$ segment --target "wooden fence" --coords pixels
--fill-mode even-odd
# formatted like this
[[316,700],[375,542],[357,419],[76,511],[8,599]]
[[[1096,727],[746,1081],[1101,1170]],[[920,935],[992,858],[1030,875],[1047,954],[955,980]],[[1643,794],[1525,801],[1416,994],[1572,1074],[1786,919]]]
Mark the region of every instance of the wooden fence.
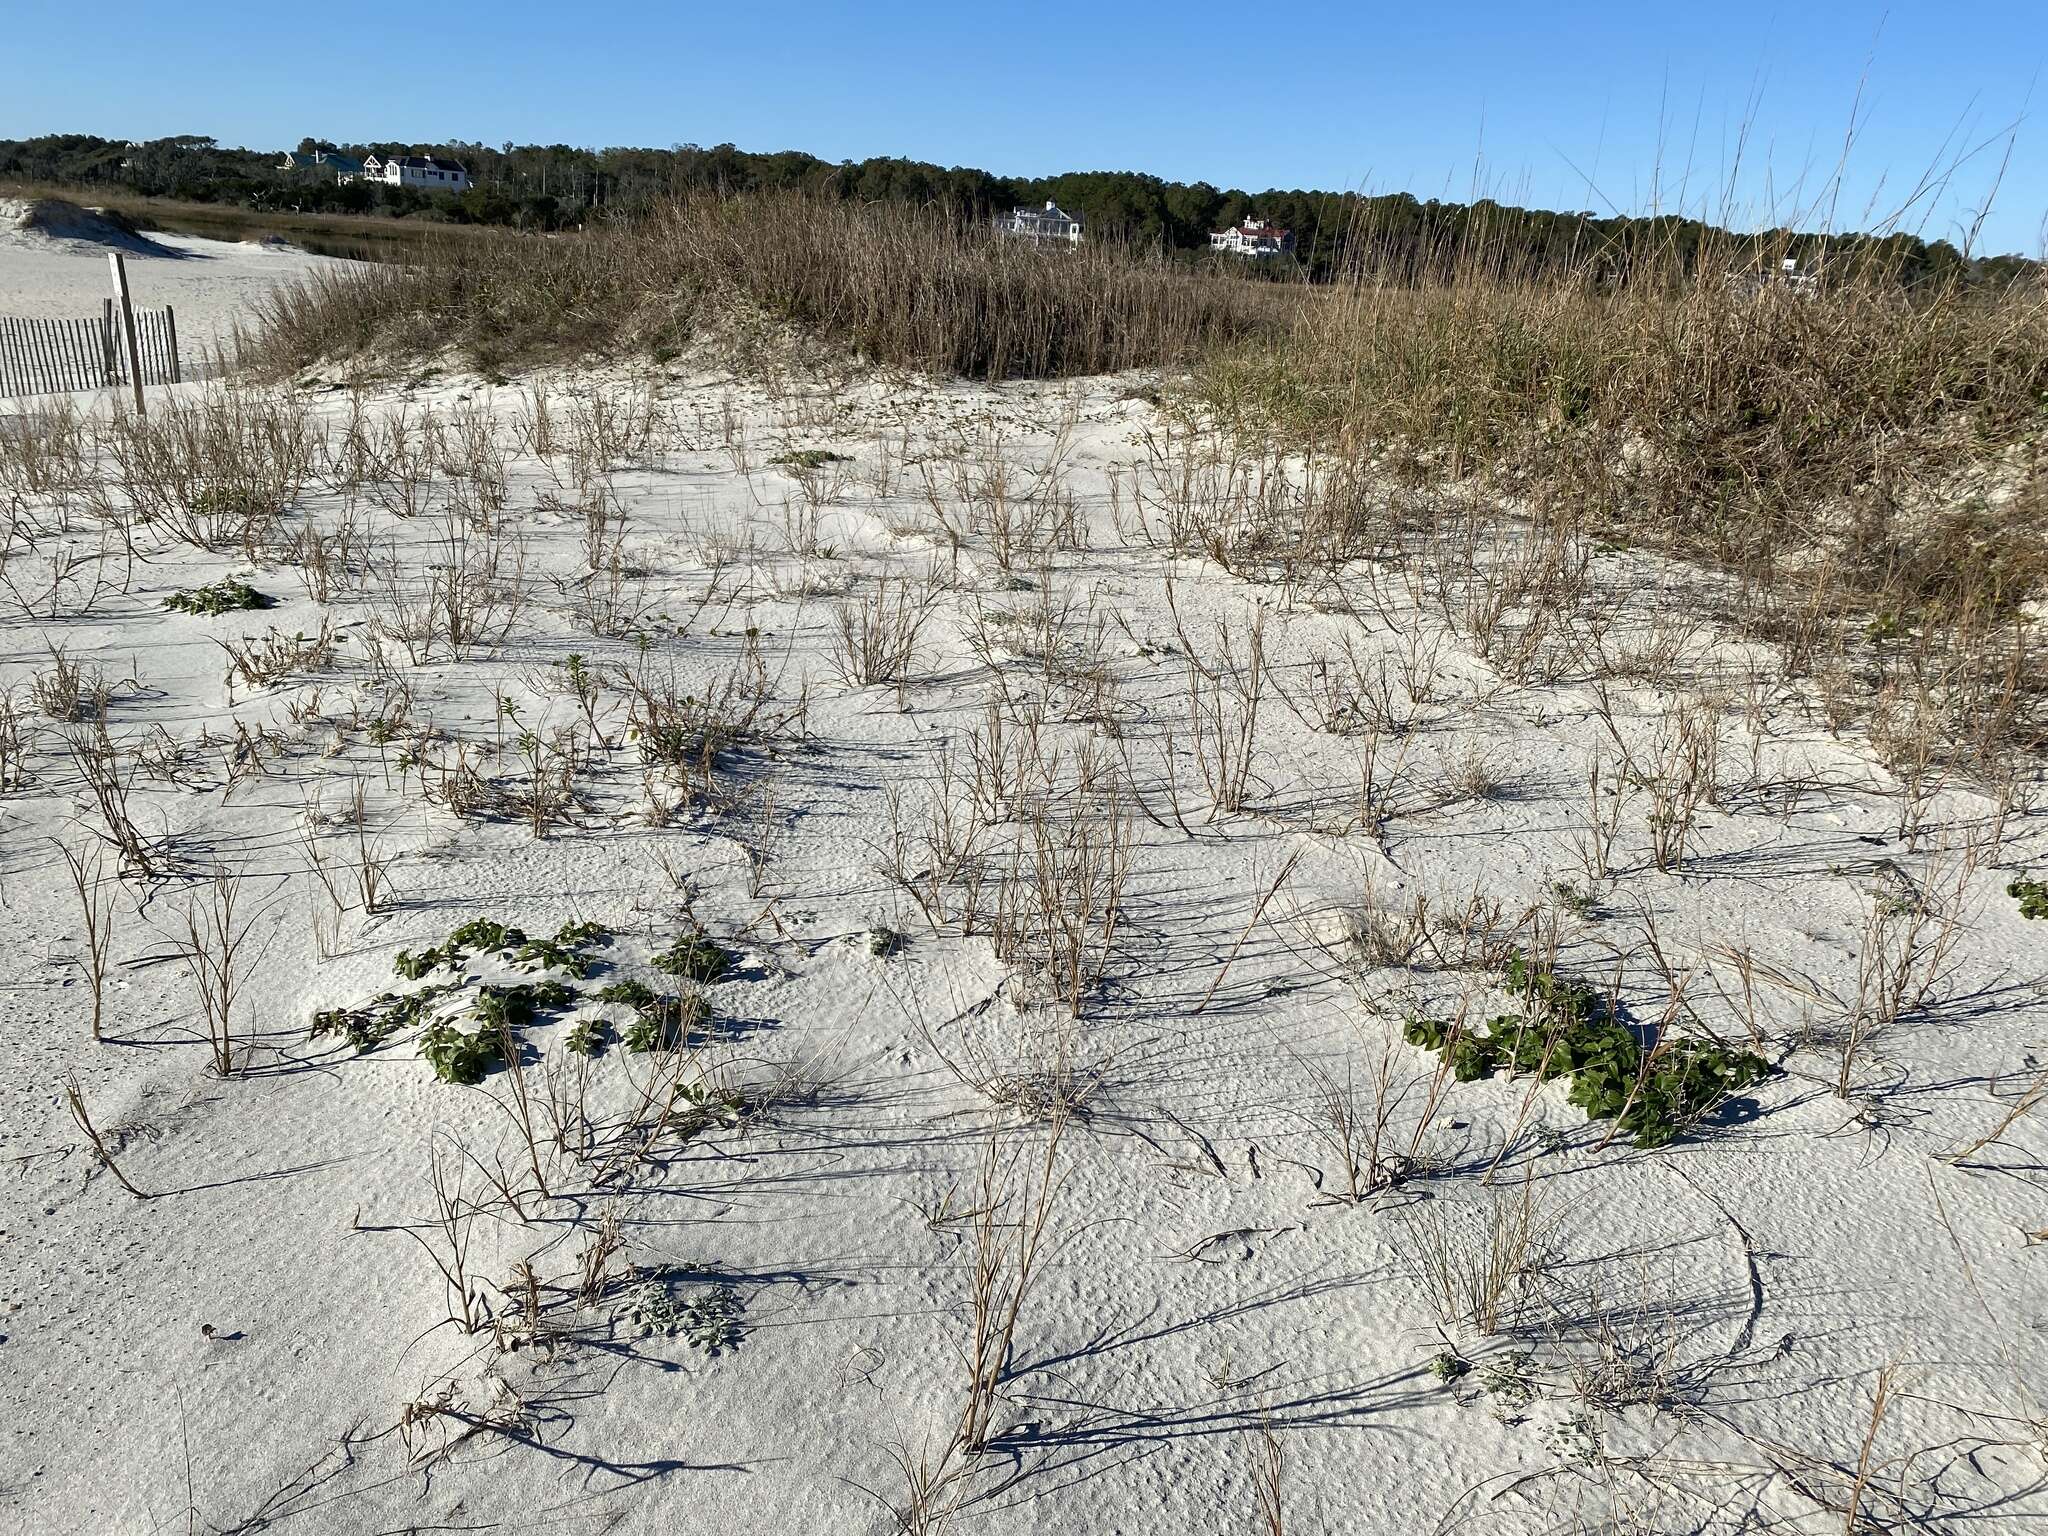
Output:
[[[131,384],[118,304],[109,298],[98,317],[78,320],[0,317],[0,396],[21,396],[118,387]],[[168,305],[160,310],[137,310],[134,314],[141,379],[143,385],[177,383],[182,377],[173,311]]]

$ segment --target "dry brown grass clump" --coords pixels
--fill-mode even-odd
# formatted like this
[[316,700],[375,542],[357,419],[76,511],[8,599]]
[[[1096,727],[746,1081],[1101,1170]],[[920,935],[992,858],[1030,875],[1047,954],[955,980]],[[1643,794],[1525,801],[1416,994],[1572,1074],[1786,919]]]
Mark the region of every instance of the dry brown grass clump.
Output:
[[1328,304],[1305,307],[1284,346],[1240,346],[1212,359],[1199,375],[1199,400],[1242,436],[1303,446],[1408,485],[1526,510],[1555,531],[1667,551],[1734,574],[1740,614],[1755,631],[1787,647],[1795,673],[1844,667],[1873,675],[1872,645],[1906,668],[1896,680],[2003,698],[1997,734],[2036,747],[2048,741],[2040,693],[2048,667],[2028,606],[2048,593],[2048,479],[2038,458],[2048,389],[2048,290],[2036,282],[1992,291],[1953,285],[1912,292],[1874,272],[1807,292],[1740,279],[1709,257],[1685,279],[1607,288],[1588,278],[1515,281],[1477,275],[1410,287],[1365,278]]
[[435,243],[400,268],[322,273],[272,298],[243,356],[261,369],[279,375],[327,359],[381,349],[400,355],[428,355],[452,344],[481,366],[507,367],[552,357],[639,349],[674,352],[710,318],[740,312],[793,322],[805,331],[884,363],[979,379],[1076,376],[1188,361],[1214,345],[1282,336],[1298,296],[1273,285],[1234,281],[1101,244],[1054,252],[1007,240],[934,209],[829,202],[791,194],[679,200],[642,221],[570,236],[494,235]]
[[[1645,286],[1604,293],[1581,283],[1452,282],[1413,290],[1362,283],[1337,303],[1307,308],[1288,347],[1241,352],[1208,373],[1216,402],[1280,428],[1384,455],[1411,479],[1488,475],[1510,489],[1726,560],[1744,559],[1811,532],[1822,512],[1905,512],[1937,502],[1967,511],[1953,478],[2034,437],[2048,384],[2048,293],[2035,287],[1985,294],[1954,287],[1913,296],[1873,279],[1801,300],[1780,292],[1749,293],[1709,274],[1674,293]],[[2012,602],[2043,573],[1987,550],[1966,585]],[[1958,579],[1947,561],[1908,573],[1930,596]],[[1875,562],[1888,552],[1866,538],[1860,554]]]

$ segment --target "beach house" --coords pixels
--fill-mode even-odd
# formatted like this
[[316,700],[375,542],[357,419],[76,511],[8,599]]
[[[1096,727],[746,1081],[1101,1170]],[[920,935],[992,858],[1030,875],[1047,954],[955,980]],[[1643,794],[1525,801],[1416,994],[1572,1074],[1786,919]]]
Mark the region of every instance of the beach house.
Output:
[[1044,244],[1079,244],[1083,237],[1081,219],[1064,212],[1054,201],[1048,200],[1043,209],[1017,208],[1010,215],[996,219],[996,228],[1000,233]]
[[1296,246],[1292,231],[1254,218],[1247,218],[1227,230],[1210,233],[1210,248],[1249,258],[1268,258],[1291,254]]
[[435,192],[460,192],[470,187],[471,179],[465,167],[454,161],[435,156],[393,156],[381,158],[373,154],[364,160],[360,175],[365,180]]

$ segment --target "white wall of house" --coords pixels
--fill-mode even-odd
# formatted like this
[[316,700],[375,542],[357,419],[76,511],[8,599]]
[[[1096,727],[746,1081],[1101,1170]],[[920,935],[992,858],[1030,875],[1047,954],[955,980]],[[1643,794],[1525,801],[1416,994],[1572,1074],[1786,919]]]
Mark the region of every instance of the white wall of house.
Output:
[[387,179],[398,185],[415,187],[426,191],[463,191],[470,185],[470,178],[464,170],[425,166],[414,166],[395,162],[387,165]]
[[1292,233],[1257,221],[1248,221],[1225,231],[1210,234],[1210,249],[1251,257],[1276,256],[1285,254],[1293,248]]
[[436,166],[429,164],[406,164],[407,157],[394,157],[380,162],[373,157],[366,163],[363,177],[367,180],[433,192],[458,192],[468,189],[472,180],[466,171],[458,167]]
[[1048,201],[1043,211],[1019,208],[1006,218],[997,219],[997,228],[1004,233],[1038,242],[1078,244],[1083,238],[1081,221],[1067,214],[1054,203]]

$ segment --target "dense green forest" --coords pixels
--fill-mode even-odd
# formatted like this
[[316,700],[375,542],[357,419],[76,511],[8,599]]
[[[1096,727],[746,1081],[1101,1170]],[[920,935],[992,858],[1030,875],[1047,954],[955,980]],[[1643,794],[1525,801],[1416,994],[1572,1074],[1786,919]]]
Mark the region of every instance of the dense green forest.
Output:
[[1587,268],[1603,278],[1624,279],[1653,256],[1660,272],[1787,255],[1839,269],[1873,263],[1908,285],[1951,278],[1999,284],[2038,269],[2020,256],[1968,257],[1951,244],[1899,233],[1878,237],[1770,231],[1731,238],[1708,224],[1674,217],[1628,218],[1388,195],[1273,189],[1254,193],[1127,172],[1079,172],[1025,179],[891,158],[832,163],[798,151],[755,153],[728,146],[651,149],[518,145],[299,142],[298,151],[337,150],[351,156],[436,153],[463,161],[476,184],[462,194],[434,194],[281,170],[284,152],[226,148],[207,136],[183,135],[138,144],[86,135],[49,135],[27,140],[0,140],[0,178],[277,210],[366,214],[555,230],[636,213],[660,198],[691,192],[801,189],[837,199],[911,201],[976,221],[1050,199],[1082,217],[1092,239],[1114,239],[1206,260],[1207,235],[1246,216],[1259,216],[1297,232],[1296,257],[1257,266],[1263,277],[1323,279],[1363,261],[1403,278],[1479,258],[1518,273]]

